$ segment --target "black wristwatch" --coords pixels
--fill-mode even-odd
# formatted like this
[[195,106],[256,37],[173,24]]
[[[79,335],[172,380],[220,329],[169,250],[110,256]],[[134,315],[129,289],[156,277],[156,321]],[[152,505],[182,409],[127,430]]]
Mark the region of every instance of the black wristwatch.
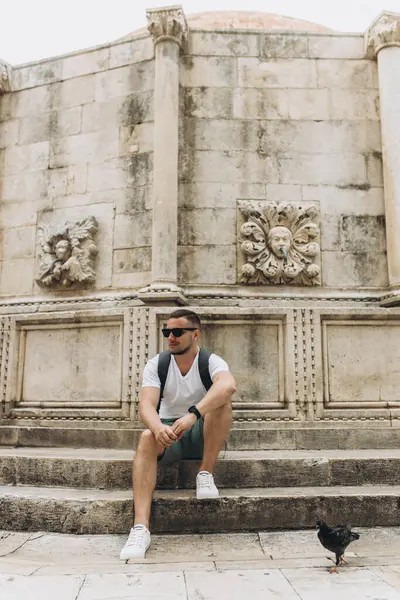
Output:
[[202,416],[200,412],[198,410],[195,405],[192,405],[188,410],[189,413],[194,413],[196,416],[197,420],[201,418]]

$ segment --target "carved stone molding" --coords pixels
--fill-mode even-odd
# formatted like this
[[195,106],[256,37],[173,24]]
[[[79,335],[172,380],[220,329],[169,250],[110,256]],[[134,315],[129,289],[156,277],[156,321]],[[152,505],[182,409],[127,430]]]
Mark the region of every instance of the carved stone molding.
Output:
[[39,264],[38,273],[35,281],[42,287],[48,287],[57,289],[74,288],[81,287],[94,282],[95,278],[95,258],[97,254],[97,246],[94,239],[98,228],[96,217],[90,216],[83,220],[75,223],[68,222],[63,226],[54,228],[50,231],[42,227],[38,228],[38,254]]
[[172,40],[176,42],[181,46],[186,39],[188,29],[186,19],[183,10],[181,6],[172,6],[170,7],[155,9],[148,9],[146,13],[148,24],[148,29],[152,36],[155,45],[164,40]]
[[319,238],[318,211],[317,205],[313,203],[279,203],[247,200],[238,202],[239,216],[241,220],[239,240],[242,261],[240,267],[239,279],[242,283],[255,284],[321,285],[319,258],[320,253]]
[[4,62],[0,60],[0,96],[6,93],[11,91],[11,66]]
[[379,51],[383,48],[389,46],[400,46],[400,13],[382,12],[372,24],[365,34],[366,54],[368,58],[375,58]]

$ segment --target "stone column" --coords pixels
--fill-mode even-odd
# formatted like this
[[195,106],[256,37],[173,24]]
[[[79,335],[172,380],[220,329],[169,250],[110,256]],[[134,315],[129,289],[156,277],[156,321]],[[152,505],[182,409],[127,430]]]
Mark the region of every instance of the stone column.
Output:
[[187,24],[181,6],[147,10],[148,28],[153,38],[155,49],[154,129],[153,209],[152,250],[152,282],[150,286],[139,291],[139,298],[146,303],[177,304],[185,304],[186,300],[181,289],[177,285],[178,196],[178,147],[180,50],[187,34]]
[[367,57],[377,59],[378,65],[382,143],[382,150],[384,185],[388,269],[390,291],[382,300],[381,304],[387,306],[400,304],[400,14],[383,12],[374,22],[366,33],[366,43]]

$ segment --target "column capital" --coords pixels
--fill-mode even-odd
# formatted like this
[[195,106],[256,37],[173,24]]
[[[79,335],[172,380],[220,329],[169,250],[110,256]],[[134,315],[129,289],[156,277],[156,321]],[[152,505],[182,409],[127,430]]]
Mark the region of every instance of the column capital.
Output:
[[366,56],[369,58],[375,58],[380,50],[385,47],[396,46],[400,46],[400,13],[389,12],[385,11],[380,14],[373,22],[366,32],[365,37]]
[[11,73],[12,69],[10,65],[5,62],[0,60],[0,96],[6,93],[11,91]]
[[188,29],[186,20],[182,6],[179,5],[162,8],[150,9],[146,10],[146,15],[148,23],[147,27],[153,38],[154,45],[164,40],[171,40],[176,42],[181,47],[186,39]]

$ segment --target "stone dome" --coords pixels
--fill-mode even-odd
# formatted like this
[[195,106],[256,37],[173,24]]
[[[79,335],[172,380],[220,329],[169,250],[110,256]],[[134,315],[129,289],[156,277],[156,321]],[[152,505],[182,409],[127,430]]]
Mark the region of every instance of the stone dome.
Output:
[[212,11],[192,14],[187,16],[187,21],[190,28],[197,29],[225,29],[229,30],[233,29],[244,30],[242,29],[274,31],[272,30],[297,31],[317,31],[322,32],[330,31],[327,27],[307,21],[280,15],[260,12],[240,11]]
[[[245,30],[278,31],[326,32],[333,31],[327,27],[307,21],[275,14],[259,12],[243,11],[210,11],[186,15],[185,14],[189,29],[220,30]],[[122,41],[141,35],[148,30],[143,27],[117,40]]]

